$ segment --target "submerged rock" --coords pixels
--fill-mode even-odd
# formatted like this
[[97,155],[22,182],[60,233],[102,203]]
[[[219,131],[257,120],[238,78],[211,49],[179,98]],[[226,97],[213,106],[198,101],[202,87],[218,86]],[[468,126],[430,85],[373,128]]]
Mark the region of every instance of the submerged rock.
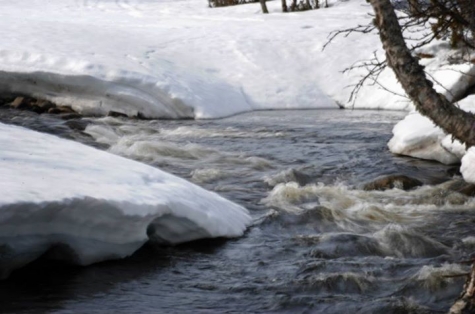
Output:
[[383,191],[384,190],[396,188],[404,190],[409,190],[424,184],[420,180],[403,175],[390,175],[388,176],[380,177],[368,183],[364,184],[363,189],[367,191],[375,190],[379,190]]
[[464,195],[471,197],[475,196],[475,184],[465,184],[467,185],[457,191],[458,192]]
[[468,183],[466,182],[462,179],[455,179],[447,184],[446,189],[452,191],[457,192],[466,196],[472,197],[475,196],[475,184]]

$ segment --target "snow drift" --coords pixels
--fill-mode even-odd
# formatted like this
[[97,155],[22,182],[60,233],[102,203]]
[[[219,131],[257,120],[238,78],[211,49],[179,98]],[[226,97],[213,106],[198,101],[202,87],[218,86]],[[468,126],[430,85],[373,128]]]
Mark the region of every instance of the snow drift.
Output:
[[241,236],[251,220],[246,209],[186,181],[152,167],[73,142],[14,126],[0,124],[0,188],[2,192],[0,196],[0,278],[8,275],[10,271],[36,259],[48,251],[53,258],[65,259],[76,264],[85,265],[104,260],[126,257],[142,246],[149,238],[160,243],[173,244],[203,238]]

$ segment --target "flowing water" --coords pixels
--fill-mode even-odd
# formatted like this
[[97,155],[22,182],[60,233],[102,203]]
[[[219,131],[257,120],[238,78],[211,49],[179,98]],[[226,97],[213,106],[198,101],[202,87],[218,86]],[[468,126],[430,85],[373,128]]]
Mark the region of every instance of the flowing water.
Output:
[[[9,279],[0,283],[0,312],[19,313],[94,313],[99,312],[132,313],[423,313],[445,313],[461,290],[468,265],[458,263],[470,258],[475,249],[473,230],[475,219],[475,200],[446,189],[457,168],[393,155],[386,148],[393,125],[405,115],[399,112],[322,110],[316,111],[278,111],[256,112],[214,121],[144,121],[109,118],[64,121],[52,116],[0,110],[0,121],[14,123],[79,141],[161,168],[198,184],[248,208],[254,218],[254,224],[241,239],[200,241],[176,247],[157,247],[150,244],[128,259],[102,263],[86,267],[68,267],[41,261],[14,273]],[[362,191],[362,183],[385,174],[406,174],[424,181],[426,185],[415,190]]]

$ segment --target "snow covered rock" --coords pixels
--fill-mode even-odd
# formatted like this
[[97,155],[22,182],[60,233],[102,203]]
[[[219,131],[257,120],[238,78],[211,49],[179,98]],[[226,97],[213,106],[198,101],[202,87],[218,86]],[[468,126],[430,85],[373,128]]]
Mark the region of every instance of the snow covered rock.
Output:
[[109,259],[123,258],[133,253],[149,239],[169,244],[175,244],[202,238],[241,236],[251,221],[247,210],[217,195],[158,169],[77,143],[14,126],[0,124],[0,244],[0,278],[49,251],[55,258],[66,259],[81,266]]

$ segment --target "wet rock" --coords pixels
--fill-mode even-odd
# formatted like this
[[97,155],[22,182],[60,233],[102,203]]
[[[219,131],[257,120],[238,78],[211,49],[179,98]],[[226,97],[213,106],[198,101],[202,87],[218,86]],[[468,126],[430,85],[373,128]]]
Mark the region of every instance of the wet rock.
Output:
[[446,183],[445,189],[452,191],[457,192],[466,196],[472,197],[475,196],[475,184],[471,184],[466,182],[462,179],[456,179]]
[[[25,110],[33,112],[40,114],[47,113],[52,114],[73,115],[75,116],[65,116],[61,118],[65,119],[69,119],[82,117],[74,111],[71,107],[67,106],[58,106],[48,100],[31,98],[31,97],[22,96],[18,96],[13,99],[9,104],[10,108],[21,110]],[[2,99],[6,99],[5,97],[1,98],[0,96],[0,103]]]
[[4,94],[0,95],[0,106],[7,106],[11,104],[17,97],[16,95],[7,94]]
[[15,98],[14,99],[10,104],[10,107],[14,109],[25,110],[31,111],[40,114],[47,112],[50,108],[54,108],[56,106],[50,102],[46,100],[39,100],[34,98],[28,97],[20,96]]
[[50,101],[44,100],[39,100],[41,99],[37,100],[35,105],[41,109],[42,113],[48,112],[51,108],[55,108],[56,106],[52,103]]
[[378,190],[382,191],[384,190],[396,188],[404,190],[409,190],[424,184],[419,180],[403,175],[390,175],[388,176],[380,177],[370,182],[363,185],[363,189],[367,191]]
[[462,179],[460,178],[455,178],[455,179],[442,183],[443,186],[446,190],[455,191],[462,189],[467,183]]
[[147,118],[143,113],[139,112],[137,112],[136,118],[142,120],[146,120]]
[[16,109],[27,109],[31,106],[34,101],[34,99],[26,97],[16,97],[14,101],[12,103],[11,101],[10,107]]
[[84,131],[86,128],[89,122],[84,120],[74,120],[73,119],[66,121],[64,124],[68,126],[70,129],[80,131]]
[[65,114],[63,115],[69,114],[73,114],[78,115],[71,107],[67,106],[56,106],[51,108],[46,111],[50,114]]
[[64,120],[80,119],[82,116],[80,114],[73,112],[71,113],[63,113],[59,114],[59,117]]
[[471,197],[475,196],[475,185],[473,184],[467,184],[466,186],[462,188],[457,191],[458,192],[464,195]]
[[47,112],[47,113],[52,114],[58,114],[62,112],[57,108],[55,106],[54,108],[50,108]]
[[55,108],[59,109],[60,113],[76,113],[71,107],[67,106],[58,106]]
[[114,117],[127,117],[127,115],[123,113],[114,111],[109,111],[107,115],[107,116]]

